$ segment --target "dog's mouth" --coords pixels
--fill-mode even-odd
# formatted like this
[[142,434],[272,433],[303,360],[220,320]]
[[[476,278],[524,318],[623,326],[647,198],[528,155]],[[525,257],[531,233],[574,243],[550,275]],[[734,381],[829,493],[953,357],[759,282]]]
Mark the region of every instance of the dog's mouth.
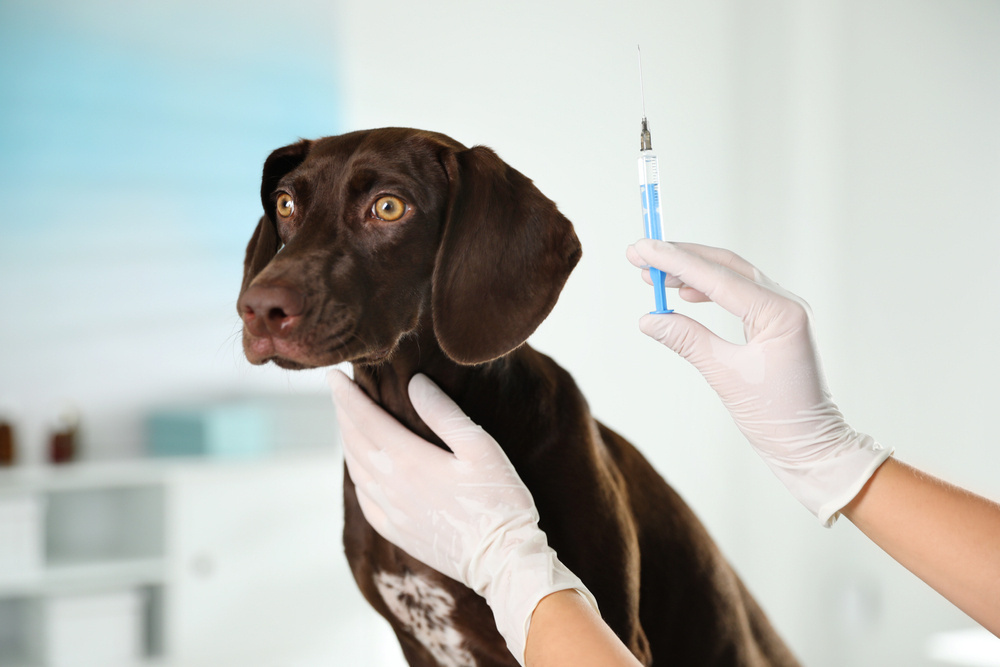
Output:
[[266,335],[255,335],[244,326],[243,343],[245,356],[253,365],[262,365],[270,362],[285,370],[300,370],[330,366],[343,362],[380,363],[391,355],[392,348],[372,349],[363,343],[354,330],[353,322],[347,322],[321,337],[313,333],[301,332],[292,338]]
[[275,356],[266,360],[285,370],[304,370],[321,367],[325,365],[335,365],[333,364],[318,364],[294,361],[280,356]]

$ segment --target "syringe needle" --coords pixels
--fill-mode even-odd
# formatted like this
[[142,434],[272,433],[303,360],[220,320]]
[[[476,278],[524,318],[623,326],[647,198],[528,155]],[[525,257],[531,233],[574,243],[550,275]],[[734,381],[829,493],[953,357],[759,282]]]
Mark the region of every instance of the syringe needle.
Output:
[[641,48],[637,43],[638,62],[639,66],[640,82],[640,87],[642,103],[642,114],[644,120],[646,116],[645,112],[644,93],[642,70],[641,61]]
[[644,91],[641,61],[641,49],[637,43],[638,60],[640,79],[640,87],[642,102],[642,116],[640,138],[640,142],[641,150],[651,150],[651,138],[645,112]]

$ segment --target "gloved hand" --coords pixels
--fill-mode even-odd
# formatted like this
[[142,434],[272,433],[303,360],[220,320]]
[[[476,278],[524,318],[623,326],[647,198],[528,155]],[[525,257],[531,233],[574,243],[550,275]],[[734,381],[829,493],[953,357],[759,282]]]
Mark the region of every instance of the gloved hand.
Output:
[[[743,434],[779,479],[825,525],[829,527],[891,453],[872,438],[849,427],[833,400],[825,379],[811,329],[811,312],[806,302],[774,283],[748,262],[727,250],[691,244],[674,244],[643,239],[628,248],[627,257],[638,268],[654,267],[666,272],[665,286],[679,288],[682,299],[693,302],[713,301],[743,321],[746,344],[738,345],[725,341],[699,323],[681,314],[645,315],[640,319],[640,329],[693,363],[719,395]],[[649,283],[648,269],[643,275]]]
[[418,414],[454,453],[448,452],[420,438],[391,417],[342,372],[332,369],[327,376],[337,409],[343,439],[345,459],[365,517],[378,533],[423,563],[468,586],[486,599],[511,652],[523,666],[525,642],[532,612],[540,599],[559,590],[576,589],[597,609],[596,601],[580,580],[559,561],[538,524],[538,515],[532,496],[495,440],[466,416],[458,406],[424,375],[415,375],[408,386],[411,401]]

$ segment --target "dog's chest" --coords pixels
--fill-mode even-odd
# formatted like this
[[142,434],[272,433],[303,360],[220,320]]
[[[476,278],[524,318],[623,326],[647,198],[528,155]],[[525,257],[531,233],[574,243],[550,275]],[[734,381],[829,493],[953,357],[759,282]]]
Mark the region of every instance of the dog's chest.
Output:
[[464,638],[455,627],[453,616],[456,606],[455,598],[447,591],[427,578],[410,572],[399,574],[380,571],[373,576],[376,588],[390,611],[398,621],[415,639],[421,643],[442,667],[476,667],[475,657],[465,648]]

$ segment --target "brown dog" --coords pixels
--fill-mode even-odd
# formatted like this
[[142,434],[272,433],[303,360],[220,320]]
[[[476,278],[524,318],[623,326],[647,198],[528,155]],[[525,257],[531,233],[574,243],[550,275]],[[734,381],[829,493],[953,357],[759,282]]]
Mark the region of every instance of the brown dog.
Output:
[[[535,498],[544,531],[562,561],[585,582],[599,602],[604,619],[643,663],[683,665],[793,665],[797,663],[689,508],[628,442],[595,420],[570,376],[549,358],[522,344],[551,310],[582,249],[569,221],[526,178],[485,147],[468,148],[441,134],[392,127],[300,142],[274,151],[264,165],[261,194],[265,212],[248,247],[238,310],[244,322],[244,350],[249,361],[299,369],[353,361],[356,381],[388,411],[421,436],[441,444],[414,412],[407,395],[407,382],[416,371],[427,374],[500,443]],[[369,603],[391,623],[411,666],[516,666],[483,600],[469,589],[414,560],[376,534],[361,514],[350,477],[345,474],[345,548],[355,579]]]

